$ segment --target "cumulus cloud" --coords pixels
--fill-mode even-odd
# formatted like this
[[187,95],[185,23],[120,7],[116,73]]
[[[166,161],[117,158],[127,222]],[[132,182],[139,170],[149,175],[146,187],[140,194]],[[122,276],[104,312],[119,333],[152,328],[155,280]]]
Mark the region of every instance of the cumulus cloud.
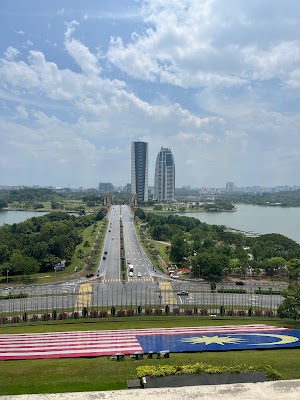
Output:
[[7,60],[12,60],[16,58],[20,53],[21,52],[17,49],[11,46],[9,46],[4,53],[4,58]]
[[[194,187],[209,186],[222,186],[228,179],[240,184],[264,184],[297,183],[300,160],[295,149],[300,148],[300,119],[297,106],[300,83],[298,30],[300,10],[300,3],[293,1],[293,12],[280,1],[273,0],[271,9],[263,2],[256,0],[242,2],[235,0],[150,0],[141,3],[140,14],[143,20],[136,24],[131,20],[124,35],[114,24],[114,31],[121,35],[107,40],[104,46],[96,32],[91,41],[88,25],[96,16],[89,11],[90,18],[86,19],[80,10],[76,15],[87,22],[81,24],[75,20],[66,23],[64,36],[50,36],[54,30],[47,30],[49,43],[57,43],[57,47],[33,48],[21,52],[10,44],[0,60],[0,94],[2,105],[0,113],[1,144],[0,151],[1,167],[6,168],[23,183],[43,183],[45,179],[40,172],[51,166],[52,185],[96,186],[102,178],[119,185],[130,181],[130,140],[145,140],[149,142],[149,184],[153,181],[155,157],[162,145],[170,147],[175,157],[177,186],[191,183]],[[10,167],[12,153],[18,162]]]
[[[284,80],[288,71],[292,71],[299,62],[300,52],[300,42],[294,38],[297,34],[297,25],[291,12],[283,7],[281,2],[276,1],[272,2],[272,11],[266,16],[266,7],[259,2],[243,2],[215,0],[176,0],[172,1],[160,0],[153,0],[145,3],[143,10],[144,21],[148,24],[148,29],[143,32],[133,32],[130,41],[126,43],[119,37],[112,39],[107,55],[111,63],[129,75],[138,79],[161,82],[187,88],[207,87],[211,86],[232,87],[248,84],[252,80],[263,80],[277,78]],[[281,30],[288,32],[281,36],[277,34],[279,19]],[[293,1],[293,5],[300,13],[300,5]],[[270,37],[268,30],[273,31]]]

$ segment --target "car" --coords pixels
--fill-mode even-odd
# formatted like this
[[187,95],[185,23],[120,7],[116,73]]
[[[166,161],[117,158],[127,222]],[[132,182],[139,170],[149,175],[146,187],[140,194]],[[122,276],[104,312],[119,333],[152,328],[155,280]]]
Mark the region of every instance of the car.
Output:
[[86,278],[90,278],[94,277],[94,274],[92,273],[90,273],[86,275]]
[[105,256],[107,253],[107,251],[104,251]]
[[114,237],[112,237],[112,240],[114,240]]
[[103,256],[103,260],[106,260],[106,256]]
[[137,274],[138,277],[141,277],[141,273],[139,271]]
[[129,273],[129,277],[133,277],[133,272],[131,270]]
[[236,281],[235,284],[238,285],[243,285],[246,284],[242,281]]
[[181,291],[176,293],[178,294],[176,295],[183,296],[188,296],[189,294],[189,292],[184,290]]

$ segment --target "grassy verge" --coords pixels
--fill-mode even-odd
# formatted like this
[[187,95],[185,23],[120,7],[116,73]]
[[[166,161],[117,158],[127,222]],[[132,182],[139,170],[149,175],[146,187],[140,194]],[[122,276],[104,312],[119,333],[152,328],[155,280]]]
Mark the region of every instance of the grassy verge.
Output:
[[[123,362],[115,362],[105,357],[33,360],[5,361],[0,361],[0,373],[1,379],[0,394],[49,393],[121,389],[126,389],[126,380],[136,378],[136,367],[144,365],[180,365],[193,364],[200,362],[216,366],[231,366],[242,363],[255,366],[264,365],[269,365],[280,373],[284,379],[300,379],[299,361],[300,349],[278,349],[272,350],[258,351],[254,350],[221,352],[183,353],[172,353],[169,359],[148,359],[133,361],[127,356]],[[30,326],[1,326],[0,333],[24,333],[58,331],[109,329],[123,329],[184,326],[213,326],[225,324],[266,323],[298,329],[300,328],[300,322],[275,320],[249,319],[232,319],[214,320],[206,318],[176,317],[149,318],[145,317],[137,318],[110,318],[92,321],[86,323],[74,321],[66,323],[62,321],[59,325],[56,321],[49,324],[41,323]]]

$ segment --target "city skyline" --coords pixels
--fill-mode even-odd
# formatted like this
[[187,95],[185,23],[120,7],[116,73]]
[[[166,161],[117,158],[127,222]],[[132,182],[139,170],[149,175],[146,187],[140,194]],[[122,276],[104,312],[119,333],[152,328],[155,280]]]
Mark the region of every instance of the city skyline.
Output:
[[164,0],[116,0],[112,2],[82,2],[78,0],[45,1],[2,0],[0,6],[0,128],[1,136],[0,159],[0,180],[3,185],[41,185],[65,187],[96,187],[99,182],[114,182],[117,187],[131,180],[130,141],[144,141],[149,143],[149,171],[154,171],[156,155],[161,147],[171,148],[176,162],[176,186],[222,187],[227,180],[253,186],[258,182],[263,187],[297,184],[300,165],[300,115],[299,111],[300,83],[300,43],[298,32],[300,21],[300,3],[295,0],[238,1],[234,0],[175,0],[168,2]]

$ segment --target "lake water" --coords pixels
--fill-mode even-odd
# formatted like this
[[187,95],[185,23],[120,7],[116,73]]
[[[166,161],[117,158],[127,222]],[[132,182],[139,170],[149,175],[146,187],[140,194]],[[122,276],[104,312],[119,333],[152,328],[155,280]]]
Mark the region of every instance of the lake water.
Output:
[[210,224],[223,225],[227,226],[227,227],[249,232],[250,231],[261,234],[272,233],[280,233],[292,239],[300,244],[300,207],[289,207],[285,208],[281,207],[267,207],[252,205],[237,205],[237,212],[210,212],[188,213],[178,213],[178,215],[183,215],[196,218],[203,222]]
[[[188,216],[197,218],[201,221],[209,224],[224,225],[230,228],[238,229],[244,231],[250,231],[261,234],[268,233],[280,233],[300,243],[300,207],[290,207],[286,208],[278,207],[267,207],[251,205],[237,205],[237,212],[210,212],[188,213],[178,213],[178,215]],[[0,226],[4,224],[11,224],[21,222],[29,218],[46,214],[42,212],[18,211],[0,211]]]
[[5,224],[9,224],[10,225],[14,223],[17,223],[22,222],[29,218],[41,216],[47,214],[46,212],[41,212],[21,211],[0,211],[0,226]]

